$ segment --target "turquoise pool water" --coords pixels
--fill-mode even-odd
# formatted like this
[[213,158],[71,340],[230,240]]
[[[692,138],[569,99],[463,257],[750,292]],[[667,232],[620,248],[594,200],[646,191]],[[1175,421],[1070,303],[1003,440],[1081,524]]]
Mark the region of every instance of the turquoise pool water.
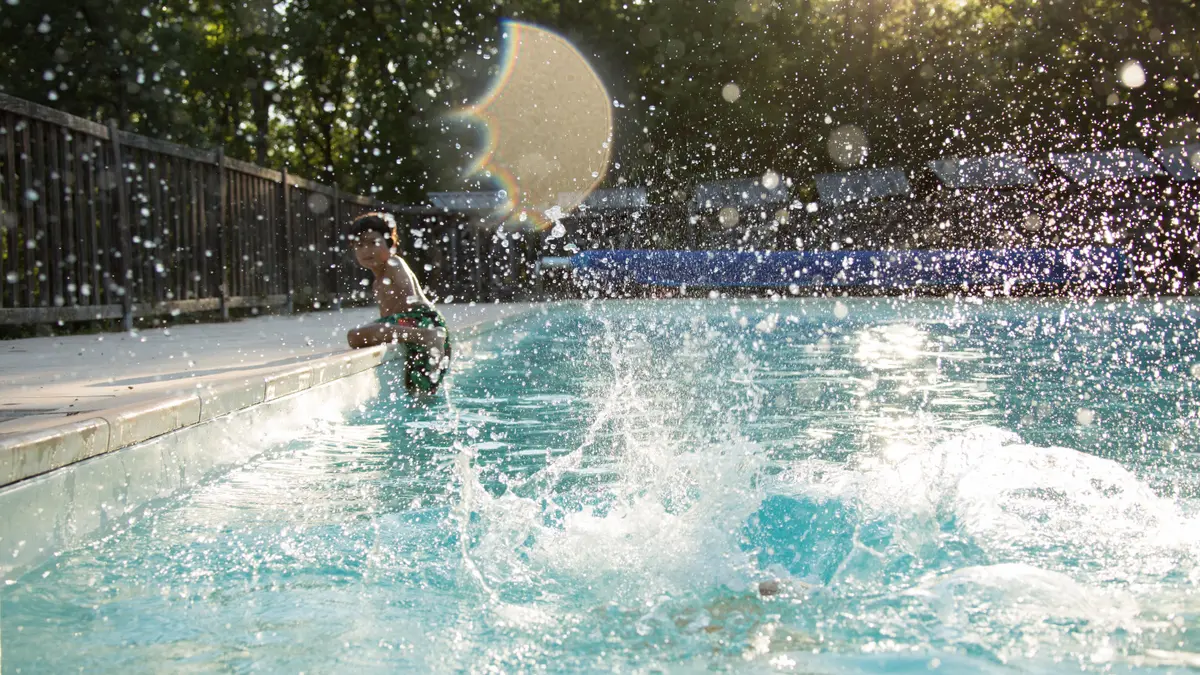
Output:
[[[147,512],[88,546],[67,552],[0,589],[3,672],[636,672],[1181,672],[1200,663],[1200,327],[1193,302],[803,300],[616,302],[557,306],[462,346],[446,398],[414,406],[383,369],[379,401],[339,424],[322,426]],[[778,593],[762,596],[758,583],[778,579]]]

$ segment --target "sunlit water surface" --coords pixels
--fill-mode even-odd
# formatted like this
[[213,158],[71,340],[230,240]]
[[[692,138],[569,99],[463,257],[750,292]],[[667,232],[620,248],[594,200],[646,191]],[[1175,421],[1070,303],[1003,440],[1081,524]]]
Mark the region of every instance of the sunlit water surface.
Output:
[[[295,672],[634,671],[954,672],[1177,671],[1200,665],[1200,419],[1197,415],[1197,312],[1190,302],[851,300],[617,302],[556,306],[462,347],[447,397],[413,406],[384,369],[379,401],[340,424],[320,428],[142,514],[134,523],[36,569],[0,590],[3,673],[195,671]],[[761,598],[757,583],[777,578],[781,592]]]

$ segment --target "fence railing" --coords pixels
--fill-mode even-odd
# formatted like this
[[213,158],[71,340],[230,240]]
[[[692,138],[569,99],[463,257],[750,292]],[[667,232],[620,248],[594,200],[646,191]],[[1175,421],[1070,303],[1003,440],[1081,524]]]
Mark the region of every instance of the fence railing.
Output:
[[222,150],[199,150],[134,134],[0,94],[0,324],[29,324],[121,318],[130,327],[135,317],[215,311],[225,316],[234,308],[319,306],[366,299],[363,278],[344,248],[343,224],[366,210],[388,211],[398,218],[402,244],[425,282],[440,296],[482,301],[503,295],[508,285],[527,286],[534,235],[516,235],[473,224],[468,216],[392,204],[224,156]]

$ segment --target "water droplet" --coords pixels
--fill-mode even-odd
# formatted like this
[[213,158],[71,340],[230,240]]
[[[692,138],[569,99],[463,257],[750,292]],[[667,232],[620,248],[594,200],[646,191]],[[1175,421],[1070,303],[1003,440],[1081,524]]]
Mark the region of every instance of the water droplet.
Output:
[[1132,89],[1139,88],[1145,84],[1146,80],[1146,74],[1141,64],[1136,60],[1130,60],[1123,63],[1118,69],[1118,76],[1122,84],[1126,87]]
[[330,203],[330,199],[324,195],[319,193],[314,193],[309,196],[307,203],[310,210],[315,214],[319,215],[323,214],[329,209]]
[[830,158],[839,166],[843,168],[862,164],[866,160],[868,153],[868,140],[864,131],[856,125],[848,124],[837,127],[832,133],[827,143],[827,148]]

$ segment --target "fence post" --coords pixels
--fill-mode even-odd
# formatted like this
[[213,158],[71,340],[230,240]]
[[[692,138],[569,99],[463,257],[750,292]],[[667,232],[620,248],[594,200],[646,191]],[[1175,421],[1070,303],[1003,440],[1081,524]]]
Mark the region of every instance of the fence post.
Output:
[[294,271],[296,258],[294,244],[289,181],[287,168],[285,166],[281,171],[285,243],[285,252],[284,257],[287,265],[286,288],[287,299],[286,310],[288,314],[294,313],[294,300],[295,280]]
[[484,227],[480,226],[472,222],[474,263],[472,270],[473,301],[480,302],[484,301],[483,292],[483,268],[488,259],[483,252],[483,235]]
[[531,265],[533,277],[532,281],[534,301],[545,301],[545,287],[541,267],[541,260],[545,251],[545,234],[538,230],[535,230],[531,239],[529,248],[532,261]]
[[333,245],[331,251],[333,273],[332,278],[333,282],[332,297],[330,303],[334,308],[341,309],[340,286],[340,242],[339,237],[340,225],[340,193],[335,180],[333,186],[332,213],[333,217],[332,238]]
[[117,193],[118,236],[122,263],[121,267],[122,283],[122,319],[123,331],[133,331],[133,276],[132,245],[124,167],[120,143],[118,126],[115,119],[110,119],[107,124],[116,174],[115,180]]
[[228,321],[230,317],[228,303],[228,286],[229,276],[226,241],[227,237],[227,185],[225,173],[225,155],[223,145],[216,150],[216,162],[219,185],[218,192],[219,201],[217,229],[218,263],[220,270],[219,297],[221,321]]

